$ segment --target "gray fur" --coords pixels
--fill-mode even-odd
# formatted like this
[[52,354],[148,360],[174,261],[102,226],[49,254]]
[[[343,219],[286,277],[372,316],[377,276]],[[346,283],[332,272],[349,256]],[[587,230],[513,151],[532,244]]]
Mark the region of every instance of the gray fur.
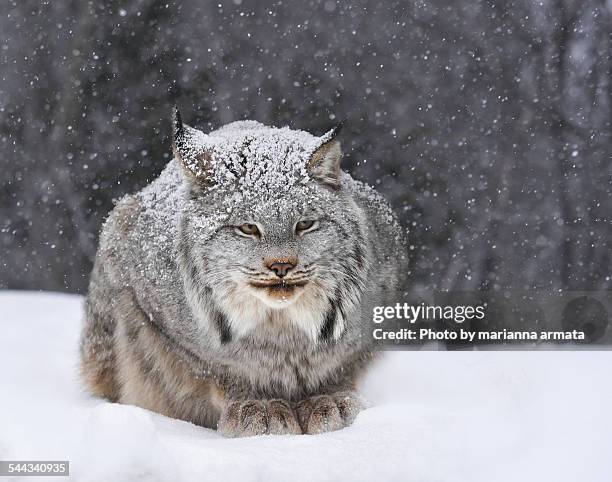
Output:
[[[93,393],[116,401],[133,404],[219,430],[231,437],[266,433],[314,433],[341,428],[351,423],[363,404],[354,393],[356,382],[374,356],[361,335],[363,296],[383,304],[385,294],[397,288],[400,276],[406,274],[402,232],[388,205],[376,192],[339,170],[340,150],[333,131],[318,138],[302,131],[268,128],[255,122],[237,122],[206,135],[181,123],[176,117],[174,139],[175,156],[157,180],[138,193],[121,199],[103,227],[86,305],[86,317],[81,346],[83,376]],[[297,262],[282,281],[266,265],[275,260]],[[314,230],[296,235],[295,222],[305,219],[319,221]],[[245,237],[235,227],[247,223],[259,226],[259,236]],[[270,288],[257,287],[259,283],[283,283]]]

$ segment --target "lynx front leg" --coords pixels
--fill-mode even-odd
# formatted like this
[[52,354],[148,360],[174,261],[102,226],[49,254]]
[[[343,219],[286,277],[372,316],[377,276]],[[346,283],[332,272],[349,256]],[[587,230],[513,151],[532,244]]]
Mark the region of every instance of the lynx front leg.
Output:
[[338,430],[351,425],[358,414],[365,407],[365,403],[356,393],[349,391],[345,391],[326,395],[315,396],[304,400],[297,404],[296,409],[296,413],[303,432],[306,434],[315,434]]
[[267,434],[302,434],[300,426],[292,409],[288,403],[283,400],[248,400],[244,401],[234,401],[229,403],[220,417],[218,424],[218,431],[229,437],[242,437]]

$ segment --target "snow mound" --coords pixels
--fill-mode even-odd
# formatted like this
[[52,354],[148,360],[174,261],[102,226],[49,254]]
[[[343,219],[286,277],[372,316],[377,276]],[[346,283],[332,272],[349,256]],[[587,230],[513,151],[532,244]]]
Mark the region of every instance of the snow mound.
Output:
[[374,406],[361,413],[352,427],[337,432],[314,436],[268,436],[229,440],[212,431],[131,406],[112,404],[86,395],[77,378],[77,351],[82,299],[75,295],[0,292],[0,460],[71,460],[71,481],[182,481],[193,480],[256,481],[369,481],[373,480],[440,481],[609,481],[612,468],[609,456],[612,445],[612,380],[609,375],[610,352],[420,352],[390,353],[372,370],[362,389]]

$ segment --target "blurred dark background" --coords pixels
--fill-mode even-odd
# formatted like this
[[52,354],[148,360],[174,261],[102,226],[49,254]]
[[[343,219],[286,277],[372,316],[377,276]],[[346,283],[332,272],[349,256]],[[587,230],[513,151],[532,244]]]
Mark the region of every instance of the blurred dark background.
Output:
[[411,277],[415,286],[444,289],[511,288],[603,289],[611,287],[612,183],[612,0],[477,1],[471,0],[409,1],[257,1],[253,0],[117,1],[14,1],[4,1],[0,7],[0,288],[85,291],[101,224],[116,199],[153,180],[170,158],[169,112],[172,99],[177,99],[187,122],[204,130],[245,118],[322,133],[341,119],[347,119],[342,136],[347,171],[377,187],[392,203],[410,231],[409,249],[413,257]]

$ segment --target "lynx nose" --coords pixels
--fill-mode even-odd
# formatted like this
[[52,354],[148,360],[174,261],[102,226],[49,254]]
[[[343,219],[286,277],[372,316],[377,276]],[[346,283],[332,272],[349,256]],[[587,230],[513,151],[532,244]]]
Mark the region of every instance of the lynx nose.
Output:
[[296,263],[289,261],[281,261],[283,262],[275,261],[277,262],[267,263],[267,267],[274,272],[277,276],[281,278],[287,275],[288,271],[295,267]]

